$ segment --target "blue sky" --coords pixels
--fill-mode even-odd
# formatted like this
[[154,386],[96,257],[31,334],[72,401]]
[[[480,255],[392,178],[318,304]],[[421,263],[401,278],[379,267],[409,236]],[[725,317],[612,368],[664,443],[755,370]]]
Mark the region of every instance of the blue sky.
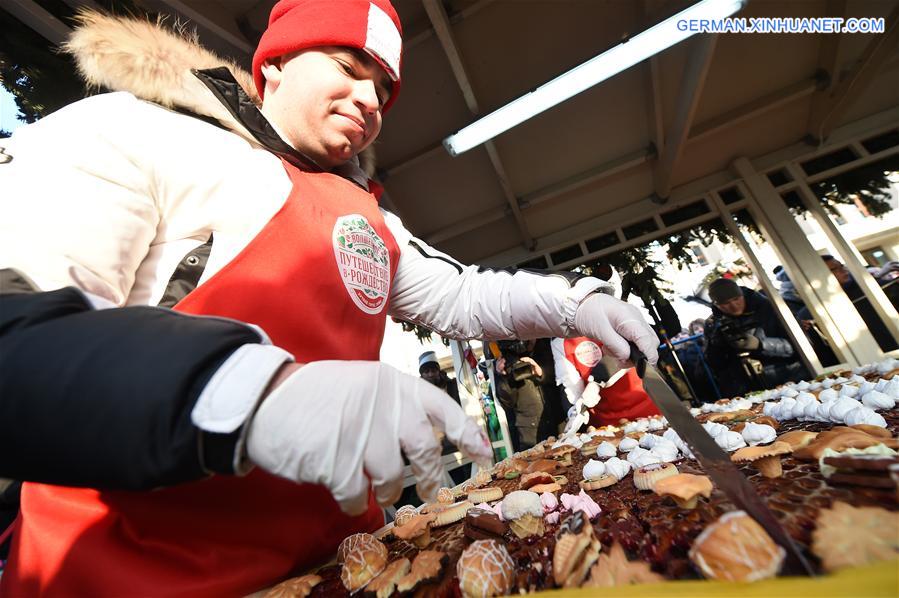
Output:
[[18,120],[19,113],[13,97],[6,89],[0,86],[0,130],[5,130],[11,132],[17,127],[25,123]]

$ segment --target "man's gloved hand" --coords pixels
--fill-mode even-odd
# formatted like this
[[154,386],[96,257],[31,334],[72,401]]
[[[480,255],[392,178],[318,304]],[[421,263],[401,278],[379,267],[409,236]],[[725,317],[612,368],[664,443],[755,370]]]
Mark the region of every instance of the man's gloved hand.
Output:
[[594,293],[586,298],[579,306],[575,315],[575,327],[579,334],[602,342],[605,349],[621,362],[628,362],[630,354],[629,341],[634,343],[652,364],[656,363],[658,356],[657,350],[659,339],[651,327],[645,321],[638,308],[606,294]]
[[728,344],[734,349],[741,352],[746,351],[755,351],[760,347],[761,343],[760,339],[749,331],[745,331],[742,335],[728,339]]
[[587,383],[581,397],[584,406],[589,409],[595,407],[601,399],[600,392],[601,388],[599,384],[591,379],[591,381]]
[[443,476],[440,446],[433,433],[432,426],[443,429],[450,440],[479,464],[490,461],[492,450],[480,427],[445,393],[422,379],[405,374],[386,364],[363,361],[319,361],[299,367],[266,397],[249,424],[247,447],[249,458],[265,470],[294,481],[325,485],[345,512],[352,515],[363,513],[367,509],[369,478],[379,505],[390,505],[402,495],[403,449],[418,480],[417,491],[422,500],[433,501]]

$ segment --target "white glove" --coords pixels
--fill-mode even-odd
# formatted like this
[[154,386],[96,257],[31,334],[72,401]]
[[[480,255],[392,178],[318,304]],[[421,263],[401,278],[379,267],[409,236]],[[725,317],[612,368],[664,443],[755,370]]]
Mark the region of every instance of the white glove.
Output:
[[656,363],[658,356],[657,348],[659,343],[658,337],[649,325],[644,320],[640,311],[634,306],[606,294],[594,293],[586,298],[579,306],[575,315],[575,327],[579,334],[602,342],[605,349],[622,363],[629,361],[630,351],[628,341],[632,341],[646,357],[650,364]]
[[584,406],[588,409],[595,407],[599,402],[601,398],[600,393],[600,384],[592,380],[587,383],[581,397],[581,400]]
[[571,436],[577,435],[581,428],[588,423],[590,418],[589,413],[582,409],[574,418],[569,420],[567,428],[568,432]]
[[589,421],[589,416],[586,412],[581,398],[579,398],[573,406],[568,411],[566,424],[562,434],[563,437],[570,437],[577,434],[580,428]]
[[344,512],[353,515],[363,513],[367,509],[369,478],[379,504],[386,507],[399,499],[402,491],[403,463],[401,452],[405,453],[418,480],[417,491],[422,500],[433,501],[443,478],[441,448],[432,431],[432,426],[443,429],[450,440],[479,464],[491,461],[492,450],[480,427],[444,392],[420,378],[405,374],[386,364],[363,361],[320,361],[304,365],[273,390],[262,403],[250,424],[246,447],[250,459],[265,470],[294,481],[321,484],[328,488]]

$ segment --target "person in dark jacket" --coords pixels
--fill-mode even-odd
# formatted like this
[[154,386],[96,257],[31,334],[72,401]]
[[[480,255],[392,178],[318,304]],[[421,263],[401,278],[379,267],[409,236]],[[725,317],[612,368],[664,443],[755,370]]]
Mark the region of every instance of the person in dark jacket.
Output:
[[[897,348],[897,344],[863,291],[861,287],[844,264],[829,253],[821,256],[831,273],[837,280],[853,304],[877,343],[884,352],[892,351]],[[886,274],[879,271],[871,272],[893,305],[899,307],[899,285],[893,282],[888,268]],[[804,306],[797,314],[797,318],[804,322],[812,320],[811,312]]]
[[750,391],[770,388],[789,381],[797,381],[809,375],[800,361],[797,352],[768,299],[753,290],[740,286],[731,279],[723,278],[713,281],[709,288],[709,294],[713,304],[711,317],[705,323],[705,357],[716,377],[722,396],[729,397],[742,395]]
[[498,399],[509,416],[511,424],[514,420],[513,447],[517,451],[529,448],[552,433],[548,431],[549,425],[544,419],[552,414],[552,409],[545,409],[546,399],[543,387],[550,378],[549,373],[533,358],[534,341],[512,341],[498,343],[503,356],[496,360]]
[[556,382],[555,366],[550,338],[542,338],[534,341],[534,347],[531,355],[535,362],[539,364],[544,373],[544,382],[541,386],[544,402],[544,410],[538,428],[538,440],[543,440],[551,436],[557,436],[563,431],[569,404],[561,388]]

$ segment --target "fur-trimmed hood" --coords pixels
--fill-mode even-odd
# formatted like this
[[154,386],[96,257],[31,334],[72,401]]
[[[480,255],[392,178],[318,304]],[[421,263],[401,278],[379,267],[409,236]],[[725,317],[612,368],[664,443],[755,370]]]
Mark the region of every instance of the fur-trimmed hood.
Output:
[[[154,23],[145,19],[113,16],[85,9],[78,14],[78,24],[62,48],[73,56],[81,76],[90,87],[129,92],[138,97],[171,109],[182,110],[215,119],[228,129],[251,141],[253,137],[192,71],[226,67],[258,108],[261,102],[250,74],[231,61],[218,56],[199,45],[196,33],[181,25],[171,29],[164,26],[161,20]],[[374,173],[374,152],[368,148],[359,155],[360,166],[369,177]]]

